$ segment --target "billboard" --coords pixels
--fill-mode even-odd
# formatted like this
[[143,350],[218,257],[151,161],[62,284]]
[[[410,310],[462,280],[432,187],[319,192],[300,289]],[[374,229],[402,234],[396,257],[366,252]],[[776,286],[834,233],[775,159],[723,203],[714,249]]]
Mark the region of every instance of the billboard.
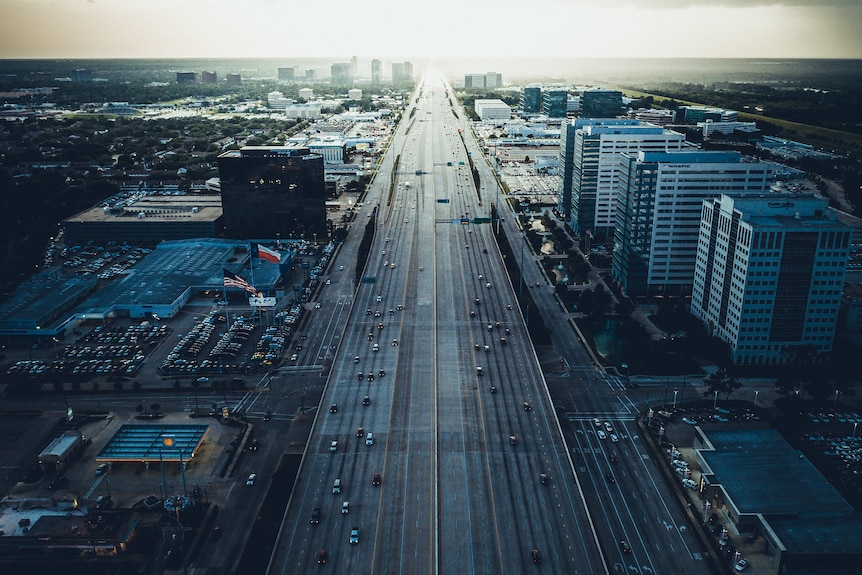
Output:
[[253,296],[249,298],[249,305],[252,307],[275,307],[277,298],[273,297]]

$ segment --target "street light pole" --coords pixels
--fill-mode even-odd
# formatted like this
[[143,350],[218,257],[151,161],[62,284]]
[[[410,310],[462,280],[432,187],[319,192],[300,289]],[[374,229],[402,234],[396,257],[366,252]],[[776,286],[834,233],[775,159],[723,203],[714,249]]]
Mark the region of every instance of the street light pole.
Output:
[[715,390],[714,392],[714,396],[713,409],[715,409],[717,405],[718,390]]
[[676,407],[678,390],[674,389],[676,390],[673,390],[674,397],[673,400],[673,409],[674,411]]
[[840,391],[836,389],[835,392],[834,400],[833,405],[833,409],[834,411],[837,407],[837,403]]
[[757,407],[757,402],[759,391],[760,390],[755,390],[755,394],[754,403],[753,405],[756,410]]

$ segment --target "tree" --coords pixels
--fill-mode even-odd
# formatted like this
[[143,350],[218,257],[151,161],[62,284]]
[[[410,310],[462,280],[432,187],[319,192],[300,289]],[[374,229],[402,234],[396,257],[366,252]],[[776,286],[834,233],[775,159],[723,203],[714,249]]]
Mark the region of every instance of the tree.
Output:
[[150,411],[153,413],[158,413],[160,408],[160,404],[158,403],[152,403],[150,406]]
[[742,384],[735,378],[730,376],[725,369],[721,369],[707,376],[704,381],[708,388],[704,393],[705,397],[714,396],[715,392],[722,393],[725,395],[725,399],[729,399],[730,395],[742,387]]

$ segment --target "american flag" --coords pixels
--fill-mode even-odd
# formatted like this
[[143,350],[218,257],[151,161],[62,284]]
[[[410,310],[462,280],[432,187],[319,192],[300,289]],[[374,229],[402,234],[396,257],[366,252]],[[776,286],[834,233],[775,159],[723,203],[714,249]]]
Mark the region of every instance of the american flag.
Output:
[[235,287],[243,289],[252,294],[254,294],[258,291],[244,279],[226,269],[223,269],[224,275],[224,287]]

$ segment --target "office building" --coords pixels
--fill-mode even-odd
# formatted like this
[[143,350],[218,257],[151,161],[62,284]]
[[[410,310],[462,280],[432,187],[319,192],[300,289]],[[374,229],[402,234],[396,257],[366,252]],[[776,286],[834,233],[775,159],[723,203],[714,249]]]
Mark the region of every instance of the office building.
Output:
[[677,112],[682,114],[681,121],[688,124],[695,124],[709,120],[715,122],[735,122],[739,119],[736,111],[704,106],[680,106]]
[[331,85],[338,87],[346,87],[351,86],[353,82],[352,65],[349,63],[333,63],[331,66]]
[[203,71],[201,75],[201,79],[203,83],[209,83],[213,84],[218,82],[218,74],[214,71]]
[[668,125],[674,123],[676,114],[674,110],[666,109],[637,109],[629,111],[628,116],[630,118],[636,119],[642,122],[650,123],[655,125],[662,126]]
[[315,69],[306,69],[305,73],[305,77],[306,81],[314,81],[316,77],[316,74]]
[[474,103],[474,110],[481,120],[508,120],[511,116],[511,108],[501,100],[497,99],[477,99]]
[[837,212],[829,207],[827,198],[811,194],[774,193],[756,197],[745,197],[723,194],[717,200],[704,200],[690,312],[702,321],[713,335],[729,344],[731,359],[736,364],[781,364],[791,362],[793,348],[808,346],[822,354],[831,352],[848,258],[852,227],[837,220]]
[[485,88],[489,88],[489,89],[502,87],[502,74],[494,72],[487,72],[485,75]]
[[412,62],[406,61],[400,63],[392,62],[392,83],[394,87],[407,88],[413,87],[414,83],[413,70]]
[[580,99],[580,111],[581,117],[588,118],[613,118],[622,114],[622,95],[621,91],[600,89],[590,89],[583,92]]
[[704,137],[709,137],[717,133],[725,135],[729,135],[736,131],[748,134],[753,134],[758,132],[758,130],[756,122],[738,122],[734,121],[722,122],[709,120],[702,122],[697,122],[697,127],[701,130]]
[[542,91],[542,113],[546,115],[550,118],[565,118],[567,114],[568,96],[568,91],[564,89],[550,89]]
[[197,73],[192,71],[181,71],[176,73],[176,82],[181,84],[186,83],[197,83]]
[[572,158],[573,166],[570,223],[578,236],[612,239],[615,224],[616,196],[619,164],[622,154],[643,151],[668,152],[682,149],[685,144],[684,135],[660,127],[644,124],[628,119],[579,119],[583,125],[575,130]]
[[352,55],[350,62],[350,68],[352,78],[357,78],[359,74],[358,71],[358,57]]
[[768,193],[770,166],[759,162],[744,162],[738,152],[691,151],[676,152],[644,152],[622,154],[617,197],[612,274],[625,293],[630,296],[653,295],[690,296],[693,281],[703,200],[717,199],[721,193],[760,194]]
[[[557,201],[557,209],[565,221],[568,222],[571,216],[571,201],[573,170],[574,138],[575,132],[580,126],[577,120],[567,120],[562,122],[560,133],[560,148],[559,165],[561,172],[561,188],[558,192]],[[526,98],[526,88],[525,90],[525,100]]]
[[294,81],[295,77],[295,67],[278,67],[278,79],[282,81],[286,81],[290,82]]
[[362,90],[357,88],[353,88],[348,90],[348,99],[353,101],[357,101],[362,99],[362,94],[363,96]]
[[221,154],[218,158],[225,236],[232,238],[291,238],[308,237],[315,234],[325,237],[326,231],[324,168],[323,157],[304,148],[269,146],[248,146]]
[[75,69],[72,74],[72,81],[75,83],[83,83],[92,81],[92,72],[87,69]]
[[521,107],[524,113],[540,113],[542,108],[542,90],[540,86],[527,86],[522,90]]
[[378,59],[373,59],[371,62],[371,84],[373,88],[379,88],[382,83],[382,61]]
[[228,85],[242,85],[242,79],[240,74],[232,73],[226,75],[226,81]]

